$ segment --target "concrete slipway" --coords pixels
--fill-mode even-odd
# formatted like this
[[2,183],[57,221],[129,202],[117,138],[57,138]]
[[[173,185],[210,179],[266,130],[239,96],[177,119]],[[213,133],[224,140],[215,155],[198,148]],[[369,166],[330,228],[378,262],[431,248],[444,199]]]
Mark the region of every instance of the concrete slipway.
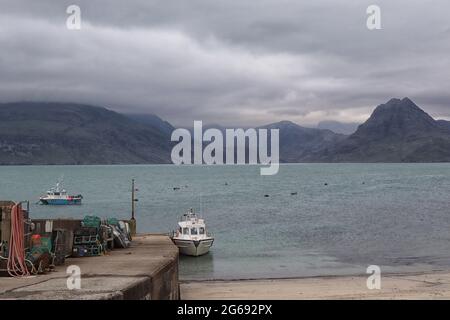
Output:
[[[17,279],[18,278],[0,277],[0,299],[31,299],[36,300],[47,299],[152,299],[179,299],[178,268],[178,249],[167,236],[159,235],[143,235],[134,237],[130,248],[113,250],[105,255],[97,257],[71,258],[67,259],[65,265],[56,267],[56,271],[41,275]],[[67,285],[67,280],[70,274],[65,273],[69,265],[77,265],[81,271],[81,288],[70,290]]]

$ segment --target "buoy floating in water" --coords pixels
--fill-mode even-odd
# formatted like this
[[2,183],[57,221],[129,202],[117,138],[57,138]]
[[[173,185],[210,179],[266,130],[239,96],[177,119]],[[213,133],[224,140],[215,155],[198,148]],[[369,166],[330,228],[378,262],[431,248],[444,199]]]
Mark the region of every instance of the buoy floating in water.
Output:
[[269,195],[267,194],[265,194],[264,197],[269,197]]
[[291,192],[291,195],[297,195],[297,192]]

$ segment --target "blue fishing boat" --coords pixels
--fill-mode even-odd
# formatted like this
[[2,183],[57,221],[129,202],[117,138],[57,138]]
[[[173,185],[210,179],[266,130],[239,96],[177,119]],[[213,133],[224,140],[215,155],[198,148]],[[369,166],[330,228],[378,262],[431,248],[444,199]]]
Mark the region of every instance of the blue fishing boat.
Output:
[[44,205],[80,205],[83,199],[82,195],[68,195],[65,189],[61,188],[61,182],[57,182],[55,187],[49,190],[45,196],[40,197],[40,203]]

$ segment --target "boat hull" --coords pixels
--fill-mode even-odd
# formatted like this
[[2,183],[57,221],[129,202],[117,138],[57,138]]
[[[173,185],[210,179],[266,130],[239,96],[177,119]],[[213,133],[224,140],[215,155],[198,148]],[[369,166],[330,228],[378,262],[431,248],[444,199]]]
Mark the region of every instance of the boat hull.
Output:
[[41,204],[46,205],[81,205],[81,203],[82,199],[78,198],[74,198],[76,199],[40,199]]
[[204,255],[208,253],[212,245],[213,245],[214,239],[212,238],[197,240],[189,240],[173,238],[172,240],[179,249],[180,254],[191,256],[199,256]]

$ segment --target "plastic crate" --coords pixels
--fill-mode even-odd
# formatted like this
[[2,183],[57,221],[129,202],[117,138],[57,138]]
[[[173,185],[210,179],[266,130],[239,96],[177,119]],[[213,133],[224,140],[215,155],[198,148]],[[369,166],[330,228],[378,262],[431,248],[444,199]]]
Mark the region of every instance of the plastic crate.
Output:
[[74,245],[72,251],[72,256],[77,257],[98,256],[103,254],[103,247],[100,245]]
[[82,226],[84,227],[88,227],[99,228],[101,224],[101,220],[99,217],[95,216],[85,216],[82,222]]
[[77,245],[94,245],[99,243],[100,241],[99,236],[97,235],[89,235],[85,236],[75,236],[74,239],[74,244]]
[[98,230],[100,230],[96,227],[80,227],[74,231],[74,236],[85,236],[98,235]]
[[117,226],[119,223],[118,219],[114,218],[108,218],[106,222],[108,225],[112,225]]

